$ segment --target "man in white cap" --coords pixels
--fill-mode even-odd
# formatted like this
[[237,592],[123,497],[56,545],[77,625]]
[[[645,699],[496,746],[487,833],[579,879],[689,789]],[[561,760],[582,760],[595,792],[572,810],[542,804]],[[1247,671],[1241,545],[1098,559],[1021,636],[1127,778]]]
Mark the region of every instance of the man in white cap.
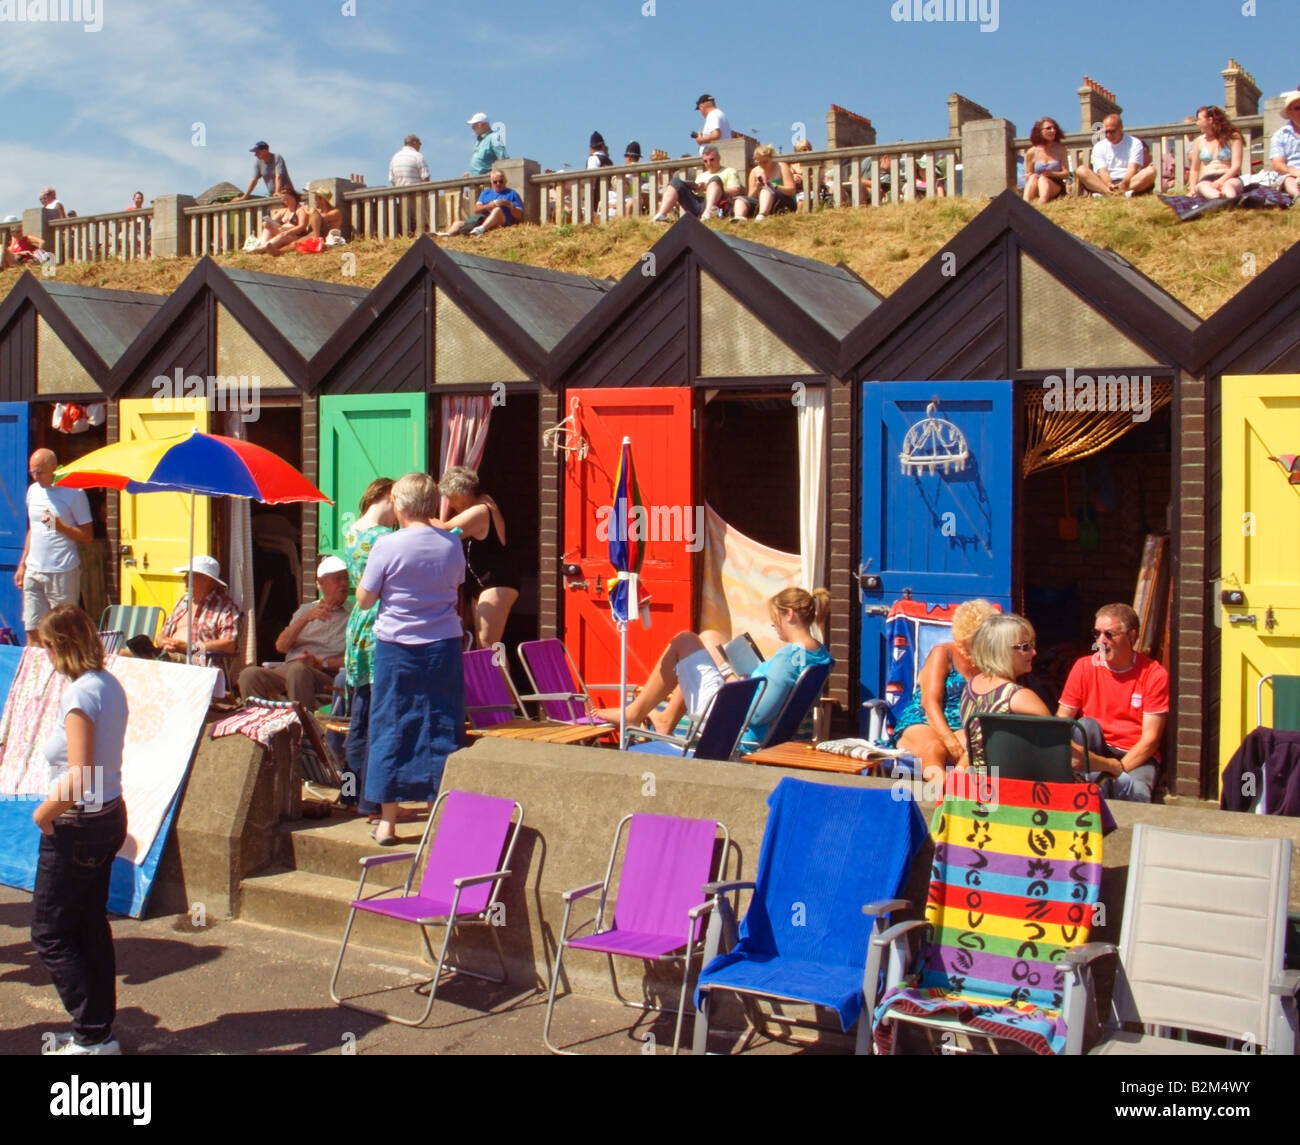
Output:
[[490,172],[494,162],[509,158],[504,143],[494,131],[486,113],[478,112],[471,116],[467,123],[475,133],[477,140],[468,171],[464,175],[484,175]]
[[37,627],[42,617],[58,605],[78,602],[80,595],[80,557],[78,545],[91,543],[93,535],[92,517],[87,497],[83,490],[53,485],[58,464],[56,456],[49,448],[35,450],[29,460],[29,470],[34,482],[26,490],[26,508],[29,525],[22,555],[14,575],[14,583],[23,593],[23,621],[29,645],[40,646]]
[[329,690],[344,660],[347,621],[350,611],[347,601],[349,584],[346,564],[337,556],[327,556],[318,564],[317,579],[321,599],[300,606],[275,642],[275,648],[285,656],[285,662],[268,667],[248,666],[239,676],[239,691],[245,699],[254,696],[270,699],[288,698],[297,701],[310,711],[315,709],[315,695]]
[[227,585],[221,578],[219,562],[213,556],[199,555],[193,558],[191,564],[174,569],[177,574],[189,574],[193,570],[193,606],[191,610],[188,592],[177,604],[165,622],[157,647],[174,659],[185,660],[191,628],[191,611],[194,652],[190,662],[202,666],[211,666],[213,655],[234,654],[237,650],[240,611],[226,591]]
[[1282,176],[1279,188],[1293,197],[1293,205],[1300,200],[1300,90],[1292,90],[1283,94],[1284,106],[1282,111],[1286,121],[1271,137],[1270,156],[1273,170]]

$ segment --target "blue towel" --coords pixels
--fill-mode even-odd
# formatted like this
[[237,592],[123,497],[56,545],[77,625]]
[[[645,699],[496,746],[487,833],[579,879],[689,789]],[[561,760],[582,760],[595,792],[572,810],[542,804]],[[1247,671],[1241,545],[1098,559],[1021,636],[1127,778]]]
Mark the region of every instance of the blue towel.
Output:
[[756,889],[741,927],[737,949],[713,959],[702,971],[696,994],[697,1006],[701,990],[713,987],[752,990],[829,1007],[838,1013],[843,1029],[848,1032],[862,1009],[862,977],[873,920],[860,912],[864,903],[896,897],[907,880],[911,865],[925,838],[925,825],[913,801],[896,799],[892,789],[867,789],[814,783],[784,777],[768,798],[769,815],[758,859]]

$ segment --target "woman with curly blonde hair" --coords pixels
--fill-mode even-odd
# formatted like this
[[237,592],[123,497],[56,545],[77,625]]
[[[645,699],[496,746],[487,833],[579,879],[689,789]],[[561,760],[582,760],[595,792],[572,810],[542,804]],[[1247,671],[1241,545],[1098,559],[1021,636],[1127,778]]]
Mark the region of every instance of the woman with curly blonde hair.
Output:
[[920,760],[925,780],[942,782],[946,769],[953,766],[965,768],[969,763],[960,713],[961,700],[968,680],[976,674],[977,669],[970,653],[971,640],[984,621],[998,613],[997,608],[986,600],[976,599],[962,604],[954,611],[951,626],[951,640],[935,647],[927,657],[918,677],[918,686],[909,702],[899,714],[890,739],[890,746],[909,752]]

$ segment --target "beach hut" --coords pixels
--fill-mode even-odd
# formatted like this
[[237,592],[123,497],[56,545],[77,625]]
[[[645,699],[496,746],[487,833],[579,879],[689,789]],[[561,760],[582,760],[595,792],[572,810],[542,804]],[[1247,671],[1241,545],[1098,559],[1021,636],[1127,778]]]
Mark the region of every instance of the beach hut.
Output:
[[[24,503],[30,454],[37,448],[51,448],[63,464],[106,443],[116,411],[109,400],[109,373],[164,300],[152,295],[71,285],[29,273],[20,273],[0,307],[0,624],[21,633],[21,593],[12,580],[28,531]],[[106,599],[108,499],[103,492],[92,492],[89,499],[96,519],[95,540],[83,553],[82,599],[88,610],[97,618]]]
[[555,506],[545,491],[554,487],[556,465],[540,446],[543,431],[558,420],[558,402],[544,375],[548,357],[558,342],[609,291],[609,282],[444,249],[422,235],[322,348],[312,364],[314,392],[319,395],[320,487],[337,505],[321,508],[320,549],[338,551],[363,489],[374,477],[424,469],[436,476],[451,463],[477,468],[484,486],[500,506],[508,526],[507,540],[521,570],[521,591],[505,634],[509,645],[537,636],[540,587],[555,575],[554,564],[541,562],[540,551],[555,552]]
[[850,620],[855,610],[851,568],[851,396],[837,369],[841,340],[880,304],[878,295],[850,271],[724,234],[685,216],[670,228],[557,347],[548,369],[562,400],[552,442],[559,455],[562,481],[551,494],[562,532],[554,548],[541,551],[542,566],[553,569],[553,596],[543,595],[542,630],[562,636],[588,679],[617,680],[618,642],[607,604],[609,501],[620,441],[628,435],[644,510],[641,516],[651,628],[633,624],[629,650],[630,676],[642,680],[674,631],[711,626],[749,632],[769,653],[776,648],[763,602],[786,585],[827,586],[833,597],[828,644],[837,662],[828,694],[842,704],[849,701]]
[[[271,450],[315,480],[318,410],[309,391],[310,362],[328,338],[368,294],[361,288],[223,267],[207,257],[197,264],[127,349],[110,375],[110,388],[119,400],[118,431],[109,440],[174,435],[191,427],[238,436]],[[238,500],[198,499],[195,529],[198,549],[218,555],[253,623],[259,646],[266,650],[300,601],[315,596],[316,505],[267,506]],[[185,563],[189,536],[189,497],[160,495],[120,498],[119,550],[120,599],[123,604],[156,604],[168,611],[183,592],[183,578],[172,571]]]
[[[1182,489],[1184,500],[1203,509],[1192,522],[1190,511],[1184,528],[1202,530],[1204,556],[1199,631],[1204,642],[1207,687],[1203,751],[1208,762],[1225,765],[1246,734],[1256,726],[1259,679],[1269,675],[1300,675],[1300,487],[1295,458],[1300,452],[1300,248],[1292,247],[1207,319],[1196,334],[1196,362],[1205,379],[1204,408],[1198,419],[1206,438],[1199,484],[1189,484]],[[1217,795],[1218,767],[1207,767],[1205,795]],[[1262,690],[1264,723],[1271,723],[1271,689]]]
[[1204,432],[1191,417],[1201,390],[1190,363],[1197,317],[1119,256],[1070,235],[1009,190],[996,198],[844,340],[840,369],[859,384],[854,389],[858,458],[856,567],[863,590],[858,665],[861,700],[882,696],[893,648],[885,646],[886,615],[893,603],[910,598],[931,607],[980,596],[1026,613],[1039,630],[1038,673],[1049,698],[1075,657],[1090,650],[1093,611],[1104,603],[1140,599],[1145,645],[1168,665],[1176,694],[1169,743],[1178,745],[1176,760],[1166,751],[1166,782],[1181,793],[1200,791],[1200,760],[1192,738],[1200,733],[1201,646],[1196,639],[1203,593],[1187,570],[1199,555],[1182,526],[1188,480],[1199,480],[1194,451]]

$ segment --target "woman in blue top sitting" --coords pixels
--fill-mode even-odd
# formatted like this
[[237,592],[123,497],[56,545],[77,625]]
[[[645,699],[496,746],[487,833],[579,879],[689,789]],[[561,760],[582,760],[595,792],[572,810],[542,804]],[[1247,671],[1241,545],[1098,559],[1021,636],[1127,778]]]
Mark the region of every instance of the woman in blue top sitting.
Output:
[[918,687],[895,721],[889,744],[912,754],[920,760],[925,780],[942,783],[947,767],[968,767],[967,749],[961,729],[960,703],[967,683],[978,670],[971,656],[970,645],[976,631],[987,618],[998,612],[988,601],[978,599],[965,602],[954,611],[951,624],[952,640],[936,646],[928,655],[918,677]]
[[[646,683],[626,711],[627,726],[634,729],[648,719],[655,730],[669,735],[686,711],[698,717],[721,685],[735,674],[721,652],[728,637],[711,629],[701,633],[681,632],[672,639]],[[787,588],[768,600],[772,625],[784,645],[752,673],[767,680],[760,699],[752,713],[740,747],[753,749],[763,740],[772,721],[778,716],[804,667],[834,663],[829,653],[811,631],[814,623],[823,629],[829,613],[830,593],[820,588],[811,594],[800,588]],[[595,716],[618,724],[620,714],[616,708],[597,710]],[[661,712],[656,710],[666,699],[666,708]]]
[[1044,204],[1063,194],[1071,177],[1063,143],[1064,133],[1052,117],[1044,117],[1034,124],[1030,134],[1031,145],[1024,155],[1025,181],[1023,195],[1025,203],[1037,202]]

